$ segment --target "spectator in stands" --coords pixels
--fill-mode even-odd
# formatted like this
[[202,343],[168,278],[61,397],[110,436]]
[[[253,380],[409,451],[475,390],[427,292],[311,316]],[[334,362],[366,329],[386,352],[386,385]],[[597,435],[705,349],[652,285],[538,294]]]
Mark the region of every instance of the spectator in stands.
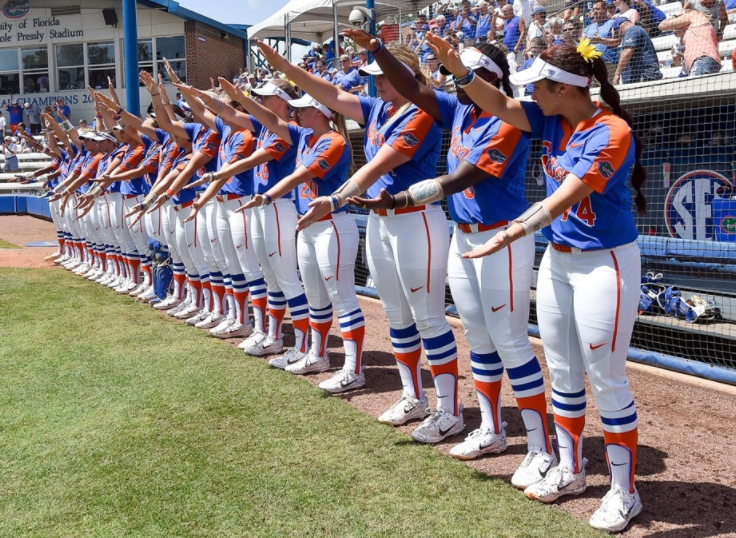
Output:
[[[493,10],[494,15],[493,28],[494,32],[499,35],[499,39],[503,39],[502,33],[504,28],[504,24],[505,20],[503,16],[502,10],[503,6],[508,4],[508,0],[496,0],[495,6]],[[492,40],[496,40],[495,36]]]
[[471,12],[471,4],[469,0],[463,0],[460,14],[455,21],[453,28],[456,32],[461,31],[466,41],[466,45],[471,44],[474,40],[476,33],[477,19]]
[[4,138],[6,135],[7,121],[0,111],[0,137]]
[[3,148],[5,159],[5,163],[4,172],[13,172],[19,170],[18,160],[17,156],[18,148],[13,137],[9,136],[5,136],[4,139]]
[[448,4],[443,13],[446,19],[446,21],[449,27],[448,29],[454,29],[454,25],[456,20],[458,16],[458,10],[456,6],[452,4]]
[[682,38],[685,49],[684,53],[685,67],[690,76],[706,75],[719,72],[721,67],[720,55],[718,51],[718,42],[715,31],[710,18],[698,11],[683,9],[681,13],[665,20],[659,25],[660,31],[673,31]]
[[722,40],[724,31],[728,23],[728,14],[723,0],[687,0],[683,6],[683,11],[692,9],[703,14],[708,18],[716,32],[717,40]]
[[444,15],[441,14],[434,18],[436,23],[438,35],[444,37],[447,30],[449,26]]
[[725,0],[725,5],[727,13],[729,16],[735,14],[736,14],[736,0]]
[[447,77],[439,71],[439,62],[436,55],[433,51],[427,58],[427,73],[425,73],[430,83],[431,87],[438,91],[445,92],[445,88]]
[[14,134],[17,129],[19,124],[23,122],[23,117],[24,109],[22,103],[15,99],[11,102],[6,104],[5,107],[8,112],[9,116],[9,130],[11,134]]
[[71,120],[71,108],[67,105],[64,97],[59,97],[56,102],[54,109],[57,114],[59,121],[63,121],[59,115],[59,112],[63,113],[67,120]]
[[618,25],[615,20],[609,18],[603,0],[597,0],[593,4],[590,14],[591,24],[584,29],[583,33],[602,54],[603,59],[607,66],[611,79],[618,61],[618,48],[621,41],[617,34],[616,29]]
[[562,31],[564,39],[566,43],[571,45],[576,44],[579,42],[582,35],[582,28],[580,22],[577,20],[569,20],[564,23]]
[[327,69],[326,63],[321,59],[317,61],[315,67],[315,75],[319,76],[329,82],[332,82],[332,78],[329,73]]
[[348,55],[343,54],[340,58],[340,65],[341,69],[333,76],[332,84],[349,93],[359,93],[362,89],[362,80],[357,70],[352,66],[352,62]]
[[492,26],[495,15],[489,10],[489,6],[487,0],[481,0],[478,3],[477,26],[476,24],[475,39],[476,43],[484,43],[487,39],[488,33]]
[[543,38],[545,35],[546,15],[546,11],[544,7],[538,6],[532,11],[532,21],[526,30],[525,35],[525,50],[529,50],[531,47],[532,40],[539,38]]
[[419,58],[421,66],[426,64],[426,59],[431,52],[429,45],[426,40],[426,33],[422,31],[419,31],[415,34],[417,35],[418,43],[414,48],[414,52],[416,53]]
[[552,17],[548,22],[547,28],[545,29],[544,36],[547,42],[547,46],[549,47],[565,43],[563,32],[564,21],[559,17]]
[[532,21],[532,13],[535,6],[535,0],[513,0],[513,9],[514,15],[518,17],[522,20],[524,24],[524,28],[528,28]]
[[524,24],[522,19],[514,13],[514,9],[511,5],[507,4],[502,9],[502,13],[504,17],[504,26],[503,43],[510,51],[514,52],[517,65],[523,62],[523,41],[524,37],[523,34]]
[[84,129],[88,129],[88,125],[86,119],[83,118],[79,120],[79,125],[78,129],[82,130]]
[[659,64],[656,52],[650,37],[644,28],[627,20],[620,25],[620,30],[623,34],[620,58],[614,74],[613,82],[614,86],[620,83],[629,84],[656,80],[660,80],[663,76],[659,68]]
[[[539,37],[532,40],[526,61],[516,70],[521,71],[530,68],[535,58],[541,54],[547,47],[547,41],[543,38]],[[534,84],[532,83],[525,86],[524,95],[531,95],[534,90]]]
[[616,17],[624,18],[630,21],[635,24],[639,21],[640,15],[636,8],[634,7],[633,0],[615,0],[614,5],[618,9],[618,13]]
[[658,26],[666,17],[665,13],[652,4],[650,0],[633,0],[633,4],[640,16],[639,24],[646,29],[651,37],[655,37],[660,34]]
[[32,135],[36,135],[41,133],[42,129],[41,125],[40,110],[37,104],[26,101],[24,104],[24,108],[27,116],[30,129]]

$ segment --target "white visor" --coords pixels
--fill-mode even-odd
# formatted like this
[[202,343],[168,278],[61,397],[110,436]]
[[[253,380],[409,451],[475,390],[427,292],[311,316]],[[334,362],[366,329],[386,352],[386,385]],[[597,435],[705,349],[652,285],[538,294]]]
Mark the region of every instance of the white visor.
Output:
[[513,85],[522,86],[545,79],[549,79],[558,82],[568,84],[579,87],[589,87],[591,80],[590,78],[573,74],[556,67],[537,57],[529,68],[511,75],[510,80]]
[[301,98],[292,100],[289,103],[290,106],[296,108],[308,108],[310,107],[318,109],[321,112],[329,119],[331,119],[333,115],[331,111],[325,106],[319,103],[318,101],[307,94],[304,94]]
[[[460,58],[464,66],[473,71],[474,71],[480,68],[484,68],[491,72],[496,74],[499,78],[503,78],[503,71],[492,59],[473,46],[469,48],[464,49],[460,55]],[[444,66],[440,65],[439,69],[441,73],[447,76],[451,75],[450,71],[445,68]]]
[[[364,67],[361,67],[358,72],[362,76],[366,76],[371,75],[376,76],[383,75],[383,72],[377,62],[373,61]],[[403,62],[400,63],[414,76],[415,74],[414,70],[409,66]]]
[[260,96],[279,96],[284,100],[288,102],[292,101],[292,97],[290,97],[287,93],[277,86],[269,82],[268,82],[258,88],[254,88],[250,91],[253,93]]

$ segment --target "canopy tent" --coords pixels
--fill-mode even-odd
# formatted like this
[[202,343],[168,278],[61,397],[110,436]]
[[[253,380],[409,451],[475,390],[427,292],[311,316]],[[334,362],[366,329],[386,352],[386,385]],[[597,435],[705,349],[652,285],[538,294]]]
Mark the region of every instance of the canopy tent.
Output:
[[[302,39],[318,43],[322,43],[333,37],[336,21],[338,28],[350,27],[349,18],[350,13],[355,6],[366,6],[365,0],[292,0],[274,15],[248,29],[248,39],[259,38],[279,38]],[[434,2],[427,0],[376,0],[375,5],[377,17],[382,14],[416,12]],[[287,25],[290,33],[287,37]]]

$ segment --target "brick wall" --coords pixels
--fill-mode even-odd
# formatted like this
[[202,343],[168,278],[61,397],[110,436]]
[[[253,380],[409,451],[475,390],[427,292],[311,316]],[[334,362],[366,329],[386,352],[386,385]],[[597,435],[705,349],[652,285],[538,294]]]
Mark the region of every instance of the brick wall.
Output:
[[185,30],[187,65],[187,82],[201,89],[210,88],[210,77],[222,76],[230,78],[241,68],[245,67],[244,41],[231,35],[227,39],[223,39],[220,31],[195,21],[186,21]]

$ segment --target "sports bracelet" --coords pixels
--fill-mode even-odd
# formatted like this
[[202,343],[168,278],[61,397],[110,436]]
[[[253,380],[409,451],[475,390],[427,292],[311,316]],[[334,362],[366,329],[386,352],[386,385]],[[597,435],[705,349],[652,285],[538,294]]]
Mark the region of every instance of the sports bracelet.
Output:
[[339,198],[335,195],[331,195],[330,197],[331,211],[335,211],[340,208],[339,202]]
[[390,194],[389,195],[391,198],[391,205],[390,209],[393,210],[395,209],[396,205],[396,199],[394,195]]
[[269,205],[273,203],[272,198],[268,193],[264,193],[262,196],[266,199],[266,205]]
[[167,189],[165,192],[165,194],[169,197],[167,198],[172,198],[176,195],[175,194],[171,189]]
[[475,72],[473,71],[469,71],[471,72],[467,75],[462,77],[455,80],[455,85],[461,88],[463,88],[467,86],[473,81],[475,77]]
[[119,117],[121,113],[123,110],[122,106],[121,108],[118,109],[115,114]]

